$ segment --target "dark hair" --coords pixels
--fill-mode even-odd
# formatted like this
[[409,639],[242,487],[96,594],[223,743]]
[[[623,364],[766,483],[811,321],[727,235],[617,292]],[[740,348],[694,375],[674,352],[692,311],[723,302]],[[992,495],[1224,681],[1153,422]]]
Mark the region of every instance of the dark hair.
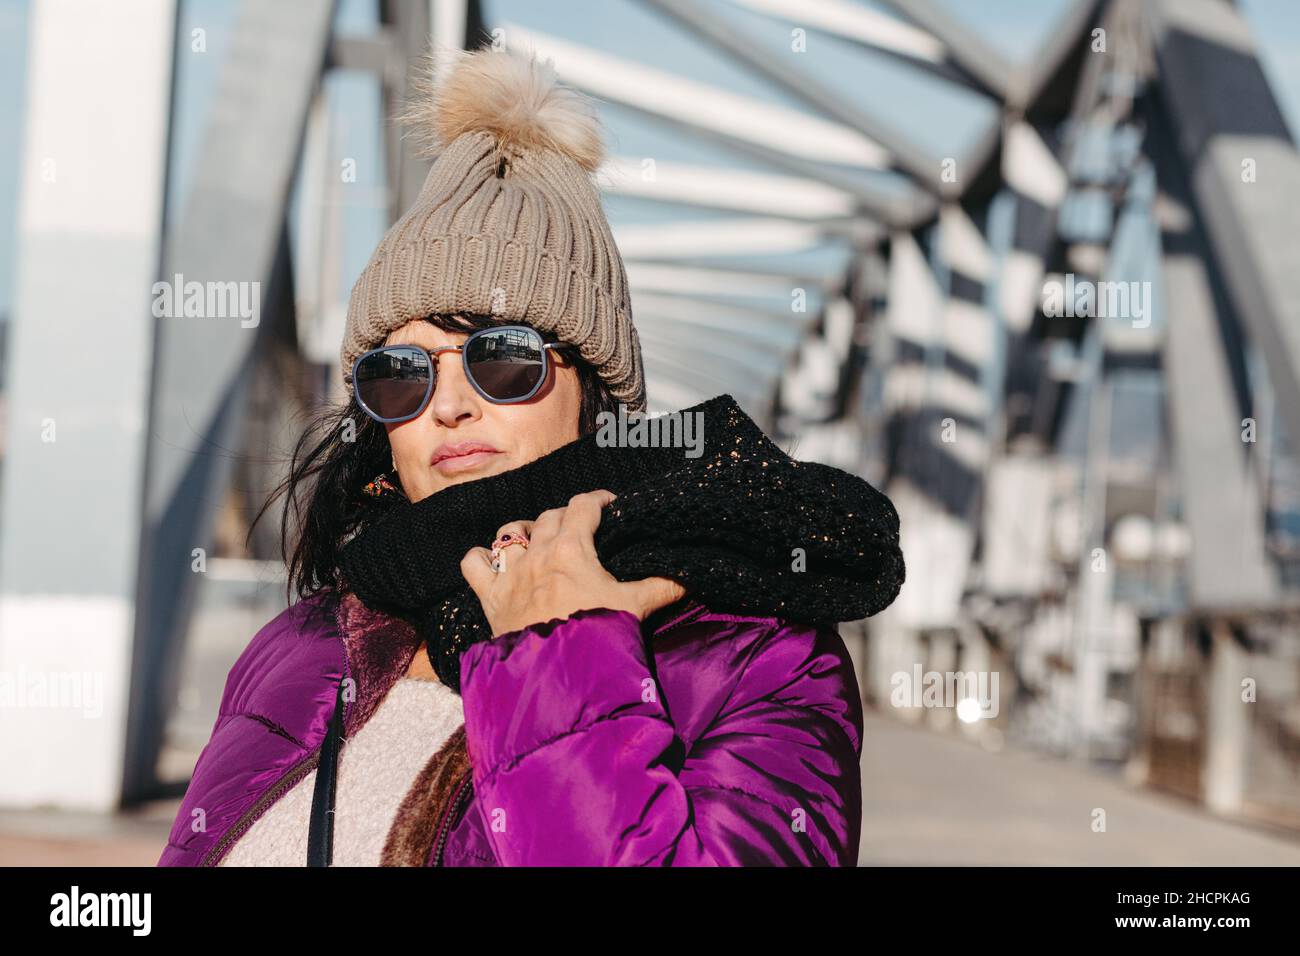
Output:
[[[279,542],[288,571],[286,598],[295,588],[300,599],[338,583],[339,551],[349,538],[390,506],[392,501],[363,494],[363,487],[378,475],[391,470],[391,453],[385,426],[369,417],[357,404],[350,388],[347,402],[322,403],[295,445],[287,477],[273,490],[252,521],[248,535],[278,497],[285,496]],[[594,367],[569,351],[565,356],[578,372],[581,391],[578,428],[580,436],[595,432],[600,411],[617,411],[617,402]],[[445,331],[468,332],[506,323],[493,316],[468,314],[426,317],[426,321]],[[544,341],[558,341],[553,334],[543,333]],[[297,535],[291,548],[290,537]]]

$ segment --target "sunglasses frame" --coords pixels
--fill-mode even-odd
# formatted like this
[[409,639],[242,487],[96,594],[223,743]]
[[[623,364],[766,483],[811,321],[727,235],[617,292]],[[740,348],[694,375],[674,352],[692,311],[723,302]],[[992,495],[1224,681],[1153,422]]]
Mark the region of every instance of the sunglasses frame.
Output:
[[[478,338],[488,334],[506,331],[523,331],[541,338],[541,332],[527,325],[501,325],[478,330],[469,335],[464,343],[427,349],[415,344],[397,344],[381,346],[367,351],[356,358],[353,363],[350,382],[356,402],[365,413],[378,422],[388,424],[405,422],[419,417],[427,408],[436,387],[438,356],[445,352],[453,351],[462,353],[462,365],[466,379],[483,399],[494,404],[514,404],[526,401],[534,397],[548,379],[550,372],[549,351],[571,347],[570,343],[548,343],[543,341],[541,346],[542,372],[537,382],[527,394],[517,398],[499,399],[487,394],[478,383],[470,370],[468,358],[468,346]],[[365,404],[357,384],[357,372],[362,361],[372,355],[399,348],[406,348],[424,351],[430,358],[430,376],[426,391],[417,410],[409,415],[393,418],[382,418]]]

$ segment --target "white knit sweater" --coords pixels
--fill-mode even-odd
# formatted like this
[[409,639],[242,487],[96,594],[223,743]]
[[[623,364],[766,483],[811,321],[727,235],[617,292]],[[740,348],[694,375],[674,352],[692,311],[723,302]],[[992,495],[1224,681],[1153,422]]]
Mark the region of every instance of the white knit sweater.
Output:
[[[441,682],[404,676],[396,682],[364,725],[340,748],[336,788],[332,858],[334,866],[377,866],[396,812],[420,770],[464,721],[461,697]],[[221,861],[220,866],[306,866],[309,822],[316,775],[315,769],[277,800],[245,833]]]

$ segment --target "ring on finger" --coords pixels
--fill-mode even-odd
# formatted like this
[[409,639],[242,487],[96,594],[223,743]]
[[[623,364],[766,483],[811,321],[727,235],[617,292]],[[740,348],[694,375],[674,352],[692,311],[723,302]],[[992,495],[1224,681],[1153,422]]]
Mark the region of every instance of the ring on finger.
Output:
[[498,573],[504,570],[505,563],[503,553],[504,549],[517,544],[526,550],[530,541],[526,536],[518,532],[506,532],[493,542],[491,553],[491,568]]

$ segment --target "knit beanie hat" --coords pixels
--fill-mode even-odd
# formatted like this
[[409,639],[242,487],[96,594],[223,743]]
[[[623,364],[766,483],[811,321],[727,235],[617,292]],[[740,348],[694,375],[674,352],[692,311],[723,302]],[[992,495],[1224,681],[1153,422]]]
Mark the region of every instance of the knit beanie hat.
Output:
[[353,361],[407,322],[434,314],[479,313],[526,324],[572,345],[608,385],[614,398],[637,412],[645,409],[645,384],[638,336],[633,325],[626,273],[591,177],[604,155],[595,109],[587,97],[558,83],[553,66],[521,53],[485,49],[460,53],[436,87],[430,79],[404,117],[414,135],[439,152],[413,205],[386,233],[352,289],[341,353],[344,382],[350,381]]

